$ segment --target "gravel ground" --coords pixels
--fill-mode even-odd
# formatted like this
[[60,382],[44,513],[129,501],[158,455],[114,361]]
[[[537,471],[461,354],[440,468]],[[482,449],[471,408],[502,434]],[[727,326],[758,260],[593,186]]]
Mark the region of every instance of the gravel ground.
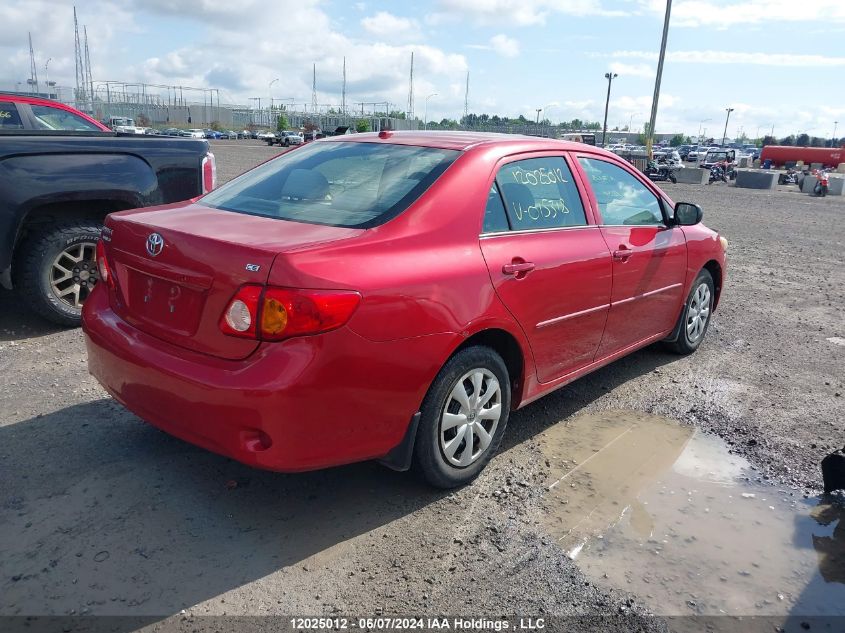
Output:
[[[730,239],[728,283],[706,341],[695,355],[681,359],[654,347],[635,353],[513,414],[501,452],[474,484],[453,493],[432,492],[408,477],[369,463],[296,476],[261,472],[185,444],[146,425],[110,400],[86,371],[84,347],[79,330],[57,330],[20,311],[9,292],[0,296],[0,615],[69,614],[176,616],[184,609],[191,614],[318,614],[615,615],[600,623],[603,630],[663,630],[663,621],[641,617],[660,608],[607,587],[592,585],[540,527],[539,502],[548,473],[537,444],[536,434],[581,412],[625,409],[664,414],[717,434],[750,460],[762,478],[807,495],[820,489],[820,457],[843,444],[845,361],[843,198],[814,199],[785,188],[769,193],[725,186],[666,185],[673,199],[697,202],[705,208],[705,222]],[[213,142],[221,182],[281,151],[249,140]]]

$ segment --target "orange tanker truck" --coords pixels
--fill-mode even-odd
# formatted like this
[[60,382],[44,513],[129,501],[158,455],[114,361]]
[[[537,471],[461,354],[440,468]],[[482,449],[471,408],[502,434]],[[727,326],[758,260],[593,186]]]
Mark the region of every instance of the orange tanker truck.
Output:
[[835,148],[780,146],[770,145],[763,147],[760,157],[761,164],[765,164],[766,160],[771,160],[772,167],[782,167],[787,163],[793,163],[801,161],[808,166],[814,163],[821,163],[824,167],[835,168],[841,163],[845,163],[845,147]]

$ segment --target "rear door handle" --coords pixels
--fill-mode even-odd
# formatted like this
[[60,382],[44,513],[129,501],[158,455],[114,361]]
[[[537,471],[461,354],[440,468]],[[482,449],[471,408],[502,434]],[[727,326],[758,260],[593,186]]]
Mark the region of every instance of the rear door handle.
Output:
[[613,260],[622,262],[626,262],[630,258],[634,251],[626,248],[621,248],[618,250],[614,250],[612,256],[613,254]]
[[514,275],[518,278],[524,277],[529,272],[535,268],[535,264],[531,262],[514,262],[512,263],[503,265],[502,270],[503,274]]

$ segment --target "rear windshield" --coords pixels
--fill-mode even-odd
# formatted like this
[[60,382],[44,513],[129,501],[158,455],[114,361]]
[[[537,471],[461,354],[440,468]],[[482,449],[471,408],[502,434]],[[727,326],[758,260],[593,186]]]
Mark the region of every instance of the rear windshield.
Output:
[[460,152],[434,148],[363,142],[319,142],[302,147],[260,166],[205,196],[202,204],[220,209],[293,221],[342,227],[367,228],[379,225],[393,218],[410,206],[456,159]]

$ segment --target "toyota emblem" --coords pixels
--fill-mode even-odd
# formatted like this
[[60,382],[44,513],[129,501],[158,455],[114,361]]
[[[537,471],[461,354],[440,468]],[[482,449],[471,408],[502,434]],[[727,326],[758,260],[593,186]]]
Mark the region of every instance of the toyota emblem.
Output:
[[159,233],[151,233],[147,239],[146,244],[146,249],[149,255],[153,257],[157,256],[162,252],[164,245],[164,239]]

